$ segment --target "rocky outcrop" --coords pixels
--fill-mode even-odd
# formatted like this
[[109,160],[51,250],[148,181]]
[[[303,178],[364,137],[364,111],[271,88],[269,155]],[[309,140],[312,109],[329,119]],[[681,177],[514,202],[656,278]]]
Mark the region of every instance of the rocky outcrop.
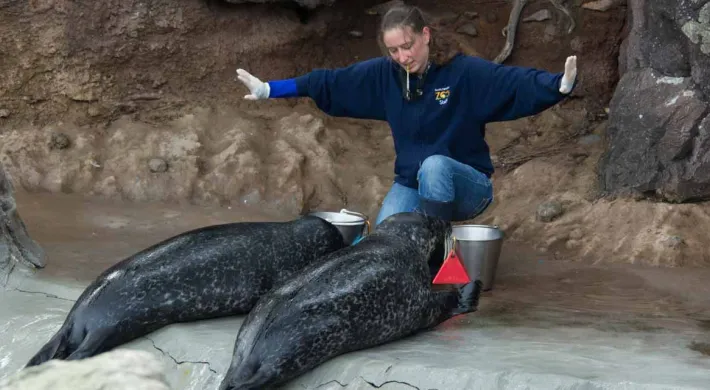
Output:
[[157,357],[146,351],[123,349],[117,349],[93,357],[74,361],[51,360],[41,365],[23,369],[0,382],[0,388],[7,390],[88,390],[104,389],[109,390],[171,390],[165,375],[165,368]]
[[706,0],[680,0],[673,2],[658,0],[627,0],[630,9],[628,22],[630,29],[627,38],[622,42],[619,63],[619,70],[622,75],[628,71],[640,68],[651,67],[666,76],[681,77],[691,77],[693,81],[706,95],[710,97],[710,2]]
[[45,266],[45,255],[42,249],[30,236],[18,211],[13,192],[13,185],[11,180],[0,163],[0,273],[3,277],[3,281],[17,262],[18,263],[34,268],[41,268]]
[[674,2],[655,0],[629,0],[631,29],[622,46],[620,65],[621,78],[611,102],[608,133],[608,149],[601,166],[602,189],[609,194],[627,194],[656,196],[669,201],[680,202],[710,198],[710,107],[708,103],[710,95],[710,0],[685,0]]
[[292,4],[305,8],[310,9],[314,9],[320,6],[329,6],[336,2],[333,0],[225,0],[226,2],[235,4],[248,3],[281,3],[289,5]]

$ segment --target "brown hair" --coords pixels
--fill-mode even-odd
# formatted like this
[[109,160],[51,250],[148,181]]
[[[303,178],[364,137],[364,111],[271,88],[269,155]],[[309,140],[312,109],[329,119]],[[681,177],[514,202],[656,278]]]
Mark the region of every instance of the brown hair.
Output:
[[389,55],[383,41],[383,37],[385,32],[391,29],[396,28],[410,27],[414,33],[421,33],[426,26],[431,30],[430,48],[429,58],[438,65],[445,65],[457,54],[462,52],[457,40],[448,40],[444,39],[438,28],[429,22],[429,18],[422,10],[415,6],[401,4],[391,7],[383,16],[380,24],[380,28],[378,36],[378,43],[383,51],[384,55]]

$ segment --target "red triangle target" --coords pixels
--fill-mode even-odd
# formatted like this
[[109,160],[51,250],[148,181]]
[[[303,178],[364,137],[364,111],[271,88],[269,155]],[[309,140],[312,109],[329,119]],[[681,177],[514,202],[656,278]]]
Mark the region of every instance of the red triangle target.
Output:
[[452,249],[440,269],[433,281],[433,284],[465,284],[471,282],[471,280],[455,251]]

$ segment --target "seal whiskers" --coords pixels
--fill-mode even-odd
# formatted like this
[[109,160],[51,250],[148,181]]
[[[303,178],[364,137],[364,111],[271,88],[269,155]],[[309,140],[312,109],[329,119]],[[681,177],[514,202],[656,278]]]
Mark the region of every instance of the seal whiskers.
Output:
[[261,298],[240,328],[235,343],[232,362],[220,386],[220,390],[242,390],[270,388],[284,383],[336,356],[349,352],[382,344],[431,328],[459,313],[473,311],[474,307],[460,308],[460,291],[432,291],[429,263],[442,262],[446,238],[450,235],[451,227],[448,222],[416,213],[403,213],[391,216],[380,224],[375,231],[357,244],[326,255],[322,261],[308,266],[296,277],[276,287]]

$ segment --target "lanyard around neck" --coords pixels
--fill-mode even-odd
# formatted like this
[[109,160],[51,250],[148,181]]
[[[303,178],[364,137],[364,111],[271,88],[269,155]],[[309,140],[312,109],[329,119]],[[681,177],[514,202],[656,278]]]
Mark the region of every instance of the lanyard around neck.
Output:
[[[403,92],[404,90],[403,96],[405,100],[409,101],[413,100],[412,91],[410,88],[410,73],[407,67],[404,71],[404,77],[400,77],[403,84]],[[414,91],[414,99],[423,95],[423,82],[431,66],[431,62],[429,60],[425,69],[423,73],[417,77],[417,83],[416,88]],[[402,75],[402,72],[399,73]]]

